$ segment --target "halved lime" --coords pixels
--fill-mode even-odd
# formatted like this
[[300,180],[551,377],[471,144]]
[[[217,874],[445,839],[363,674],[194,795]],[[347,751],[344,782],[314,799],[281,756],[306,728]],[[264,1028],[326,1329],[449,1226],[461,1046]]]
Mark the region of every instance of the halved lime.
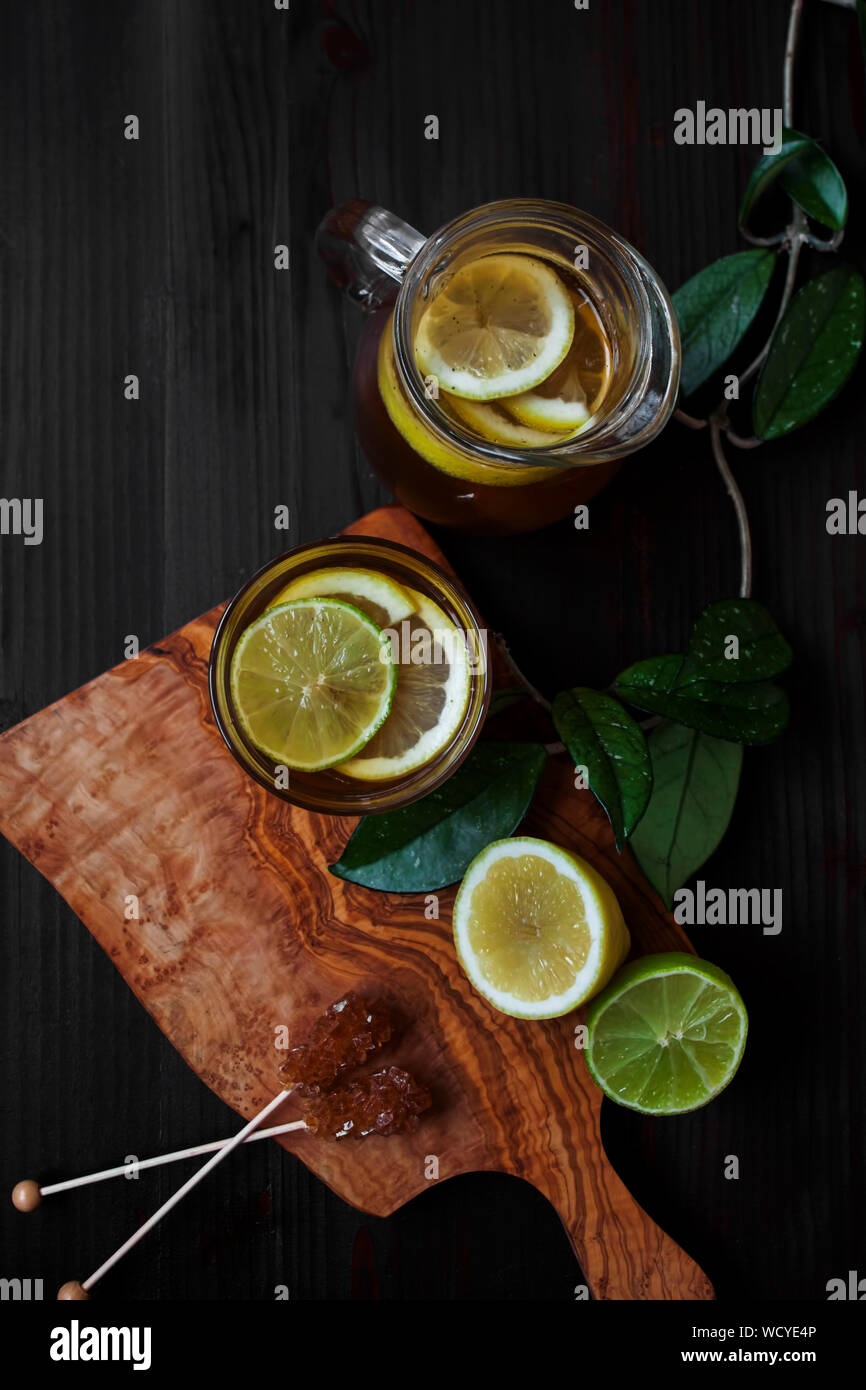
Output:
[[394,634],[398,645],[393,655],[398,664],[398,683],[389,717],[377,734],[340,772],[365,781],[382,781],[404,776],[431,761],[450,745],[463,720],[470,695],[470,666],[465,638],[439,605],[407,586],[413,609],[411,616],[401,622]]
[[436,376],[440,386],[458,396],[476,400],[489,400],[529,390],[547,377],[567,354],[575,331],[573,302],[558,275],[540,260],[523,254],[495,254],[478,258],[459,268],[432,300],[419,322],[414,345],[417,363],[424,374]]
[[616,897],[606,880],[586,861],[550,842],[530,837],[515,837],[491,843],[470,863],[455,902],[453,916],[455,943],[460,961],[475,988],[499,1010],[514,1017],[546,1019],[570,1012],[602,988],[628,953],[630,940]]
[[268,607],[272,608],[290,600],[310,597],[325,598],[338,598],[358,609],[381,628],[398,623],[413,612],[413,602],[407,590],[389,577],[371,569],[333,566],[307,572],[290,581]]
[[587,1015],[588,1037],[586,1060],[593,1078],[611,1099],[624,1106],[650,1115],[672,1115],[694,1110],[716,1097],[732,1079],[743,1057],[749,1020],[742,998],[728,975],[717,966],[686,953],[648,955],[625,966],[591,1005]]
[[331,767],[357,754],[382,725],[390,710],[398,676],[389,645],[376,624],[352,605],[334,599],[312,598],[291,601],[267,610],[244,631],[233,653],[230,672],[231,694],[239,720],[251,742],[275,764],[311,772]]

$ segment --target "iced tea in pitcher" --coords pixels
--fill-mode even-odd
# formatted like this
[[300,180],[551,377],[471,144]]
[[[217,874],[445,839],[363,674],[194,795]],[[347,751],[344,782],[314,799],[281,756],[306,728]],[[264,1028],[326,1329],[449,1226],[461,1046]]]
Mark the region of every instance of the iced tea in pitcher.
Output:
[[511,533],[543,527],[588,500],[614,475],[620,458],[650,441],[665,424],[674,406],[679,378],[679,343],[676,321],[665,289],[636,251],[603,224],[571,208],[544,202],[506,202],[487,205],[454,221],[427,240],[383,210],[353,203],[332,214],[320,229],[319,248],[345,289],[371,311],[354,376],[358,438],[372,465],[401,503],[425,519],[473,532]]

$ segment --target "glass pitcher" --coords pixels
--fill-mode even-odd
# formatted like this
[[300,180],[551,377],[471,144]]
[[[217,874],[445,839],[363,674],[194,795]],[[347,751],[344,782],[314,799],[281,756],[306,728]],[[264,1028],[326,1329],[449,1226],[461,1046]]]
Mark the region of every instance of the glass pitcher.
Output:
[[[655,272],[631,245],[597,219],[564,204],[535,200],[507,200],[484,205],[458,217],[427,238],[383,208],[357,200],[334,209],[318,228],[317,247],[336,283],[369,314],[354,373],[356,432],[370,464],[401,504],[427,521],[480,534],[512,534],[544,527],[589,501],[612,478],[624,456],[644,446],[660,432],[675,406],[680,376],[680,344],[676,318],[668,293]],[[416,358],[416,337],[425,311],[464,268],[490,256],[500,257],[497,267],[526,266],[514,257],[530,257],[535,276],[553,273],[574,306],[575,342],[581,340],[582,364],[570,377],[568,409],[587,416],[565,432],[542,413],[542,429],[527,427],[514,417],[520,402],[528,409],[529,395],[478,404],[450,395]],[[593,381],[594,399],[578,399],[582,381]],[[541,384],[531,398],[538,406],[538,392],[558,392]],[[570,370],[568,358],[549,381]]]

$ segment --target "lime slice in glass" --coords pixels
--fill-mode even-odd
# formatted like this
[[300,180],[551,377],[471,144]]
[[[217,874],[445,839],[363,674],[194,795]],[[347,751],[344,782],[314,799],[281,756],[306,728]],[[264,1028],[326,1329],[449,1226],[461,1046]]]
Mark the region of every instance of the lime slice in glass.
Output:
[[238,719],[251,742],[275,764],[309,772],[329,768],[357,754],[382,725],[389,712],[396,687],[397,673],[390,646],[375,623],[357,608],[335,599],[308,598],[291,601],[267,610],[244,631],[233,653],[230,672],[231,692]]

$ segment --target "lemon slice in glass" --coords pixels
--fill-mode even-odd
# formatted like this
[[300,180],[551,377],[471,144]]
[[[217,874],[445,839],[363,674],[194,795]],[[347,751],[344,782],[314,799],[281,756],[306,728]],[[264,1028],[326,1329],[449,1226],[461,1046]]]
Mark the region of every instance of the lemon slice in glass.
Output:
[[308,572],[290,581],[270,604],[269,609],[290,600],[311,597],[336,597],[358,609],[381,628],[400,622],[412,613],[414,604],[406,589],[391,579],[373,570],[344,567],[328,567]]
[[578,432],[598,410],[607,392],[611,375],[611,349],[592,306],[585,300],[576,313],[574,337],[568,353],[559,366],[533,390],[510,397],[503,403],[503,407],[519,424],[534,429],[558,434],[562,432]]
[[333,599],[306,597],[267,610],[243,632],[232,655],[230,673],[231,695],[239,721],[250,741],[276,764],[307,772],[329,768],[357,754],[382,726],[392,705],[397,677],[390,646],[375,623],[352,605]]
[[629,952],[630,937],[611,886],[586,861],[547,841],[526,836],[493,842],[469,865],[456,899],[453,914],[454,938],[459,959],[472,984],[497,1009],[514,1017],[544,1019],[568,1013],[602,989]]
[[391,647],[397,662],[398,681],[389,717],[362,752],[340,767],[341,773],[365,781],[382,781],[402,776],[428,763],[449,746],[463,722],[470,695],[470,664],[464,637],[439,606],[414,590],[406,588],[413,602],[413,615],[403,620],[391,637]]
[[435,376],[443,389],[466,399],[491,400],[529,390],[548,377],[568,353],[574,333],[574,308],[570,296],[556,273],[534,257],[515,254],[496,254],[477,259],[458,269],[425,311],[419,323],[414,346],[417,363],[423,374]]

